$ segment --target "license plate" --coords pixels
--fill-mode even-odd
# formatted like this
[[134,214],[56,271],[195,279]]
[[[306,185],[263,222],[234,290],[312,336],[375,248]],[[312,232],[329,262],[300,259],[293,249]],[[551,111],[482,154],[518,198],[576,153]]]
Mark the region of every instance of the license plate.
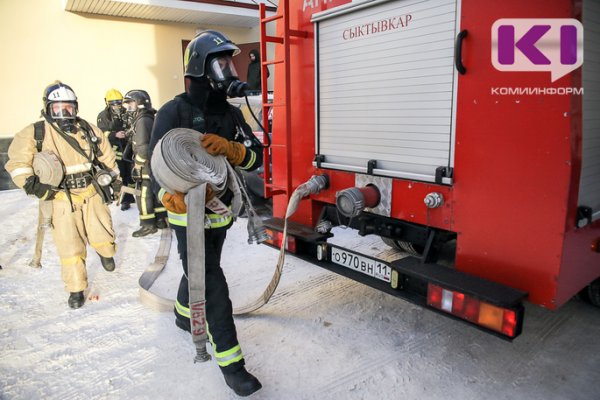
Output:
[[331,261],[334,263],[362,273],[389,283],[391,280],[391,267],[378,260],[370,258],[339,248],[331,246]]

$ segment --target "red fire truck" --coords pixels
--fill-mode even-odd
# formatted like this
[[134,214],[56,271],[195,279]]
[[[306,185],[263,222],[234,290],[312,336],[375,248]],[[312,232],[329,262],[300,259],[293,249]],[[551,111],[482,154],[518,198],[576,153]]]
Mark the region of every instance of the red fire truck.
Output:
[[[272,147],[264,153],[272,158],[272,169],[265,163],[265,196],[273,198],[273,218],[267,221],[275,245],[279,245],[287,206],[294,189],[314,175],[326,177],[329,186],[305,199],[289,221],[287,249],[299,257],[393,295],[466,322],[504,338],[513,339],[522,332],[525,300],[554,310],[583,290],[594,305],[600,305],[600,3],[589,0],[546,0],[487,2],[472,0],[281,0],[276,16],[267,17],[261,6],[261,52],[263,70],[270,66],[275,75],[273,103],[263,102],[265,107],[273,107]],[[332,241],[336,226],[352,227],[360,236],[377,235],[390,244],[413,254],[391,262],[360,253],[354,248]],[[273,58],[266,57],[268,42],[275,49]],[[450,248],[450,265],[441,259]]]

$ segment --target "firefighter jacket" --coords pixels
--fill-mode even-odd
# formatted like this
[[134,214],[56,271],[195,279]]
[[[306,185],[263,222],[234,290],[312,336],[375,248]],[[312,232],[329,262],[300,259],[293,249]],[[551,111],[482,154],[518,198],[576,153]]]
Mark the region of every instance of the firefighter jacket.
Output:
[[[246,144],[246,155],[238,167],[245,170],[250,171],[255,169],[262,165],[262,145],[253,135],[250,126],[246,123],[240,110],[226,102],[202,111],[193,104],[187,94],[183,93],[168,102],[159,109],[154,122],[149,148],[149,159],[157,142],[170,130],[176,128],[190,128],[203,133],[214,133],[229,140],[233,140]],[[204,228],[210,228],[229,227],[233,221],[231,216],[225,217],[215,214],[206,208],[207,223]],[[187,226],[187,215],[167,211],[170,224],[178,226]],[[233,197],[232,191],[228,190],[219,199],[229,207]],[[160,200],[165,191],[157,185],[154,180],[153,189],[157,194]],[[239,133],[238,128],[244,131]]]
[[136,167],[144,167],[146,170],[149,166],[149,153],[148,148],[154,122],[154,117],[155,111],[144,110],[134,118],[132,125],[133,130],[132,143],[132,149],[135,156],[134,160]]
[[117,115],[113,113],[109,106],[97,115],[97,127],[103,131],[105,136],[107,137],[116,155],[117,160],[121,160],[124,151],[127,145],[128,139],[126,138],[118,138],[115,136],[117,132],[125,130],[125,127],[122,119]]
[[[67,134],[76,140],[81,149],[88,157],[81,154],[72,147],[50,123],[44,121],[44,139],[42,145],[42,151],[51,151],[58,156],[63,165],[66,177],[78,175],[89,172],[93,174],[92,162],[94,155],[90,143],[86,140],[79,122],[76,134]],[[34,156],[37,152],[36,141],[34,135],[34,124],[31,124],[16,134],[8,150],[9,159],[5,167],[14,182],[18,187],[23,188],[25,182],[33,173],[32,165]],[[113,170],[115,175],[119,174],[115,160],[115,155],[110,146],[109,142],[98,128],[89,124],[93,134],[97,139],[97,160],[103,164],[109,171]],[[76,195],[86,193],[85,197],[92,197],[96,192],[87,188],[73,188],[70,192]]]

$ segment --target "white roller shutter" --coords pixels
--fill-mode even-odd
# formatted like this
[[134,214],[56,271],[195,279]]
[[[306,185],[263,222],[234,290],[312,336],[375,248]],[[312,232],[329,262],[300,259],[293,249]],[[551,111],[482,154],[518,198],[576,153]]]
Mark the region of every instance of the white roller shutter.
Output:
[[369,160],[374,168],[372,174],[434,182],[436,168],[453,166],[454,104],[456,93],[456,74],[454,66],[454,44],[457,31],[457,0],[375,0],[351,4],[315,15],[312,19],[315,23],[317,142],[317,157],[322,167],[368,173]]

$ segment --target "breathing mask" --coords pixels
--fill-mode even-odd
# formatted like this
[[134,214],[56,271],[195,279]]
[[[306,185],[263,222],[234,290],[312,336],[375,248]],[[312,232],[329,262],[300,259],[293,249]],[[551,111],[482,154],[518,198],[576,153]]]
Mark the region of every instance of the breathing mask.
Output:
[[77,107],[76,103],[72,102],[52,102],[54,103],[49,103],[48,108],[49,116],[56,122],[58,126],[63,132],[72,133],[76,131],[76,126],[75,124],[77,112]]
[[207,61],[206,69],[207,75],[214,89],[226,93],[228,97],[243,97],[248,87],[247,83],[239,80],[237,72],[233,63],[231,55],[220,54],[215,56]]

